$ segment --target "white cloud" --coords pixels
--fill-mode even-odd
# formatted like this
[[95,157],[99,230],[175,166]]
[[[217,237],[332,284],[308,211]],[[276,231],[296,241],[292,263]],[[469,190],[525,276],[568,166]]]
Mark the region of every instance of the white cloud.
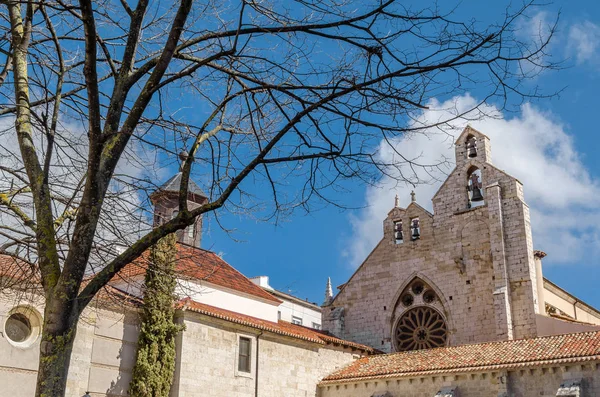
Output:
[[519,19],[516,28],[516,33],[515,37],[518,41],[517,46],[522,50],[524,55],[531,56],[528,60],[519,61],[517,73],[524,74],[529,79],[537,77],[547,69],[543,66],[553,61],[551,53],[552,48],[556,45],[557,39],[554,29],[557,22],[557,15],[552,15],[545,11],[541,11],[531,16],[525,16]]
[[577,63],[581,64],[588,61],[597,60],[598,58],[597,52],[600,47],[600,27],[597,25],[589,21],[584,21],[584,22],[573,25],[569,29],[567,46],[567,53],[575,57]]
[[[578,263],[586,256],[600,253],[600,204],[594,198],[600,195],[600,185],[580,161],[580,154],[575,150],[572,137],[566,132],[565,126],[548,114],[530,105],[523,105],[518,116],[506,117],[495,108],[490,106],[481,109],[488,117],[469,122],[472,126],[490,137],[493,164],[519,179],[524,184],[525,198],[531,209],[531,217],[535,249],[545,250],[549,255],[546,262],[563,263]],[[401,205],[405,207],[409,202],[412,185],[397,185],[396,181],[387,177],[382,179],[380,188],[367,188],[365,199],[367,207],[357,215],[350,217],[353,232],[352,245],[347,255],[352,266],[358,266],[381,239],[382,233],[382,221],[393,206],[395,193],[399,194]],[[403,155],[410,157],[420,154],[419,161],[433,163],[445,158],[454,159],[454,140],[466,125],[467,121],[459,121],[444,129],[430,129],[424,134],[417,134],[392,141],[394,148]],[[418,169],[415,176],[433,182],[415,187],[418,203],[432,210],[431,198],[454,165],[450,165],[439,169]],[[463,96],[444,103],[432,102],[429,109],[421,114],[416,122],[425,123],[449,116],[457,111],[465,111],[477,105],[475,99],[469,96]],[[394,160],[393,150],[382,143],[381,155],[384,160]]]
[[520,37],[528,39],[533,45],[539,46],[546,42],[549,36],[552,32],[552,28],[554,24],[556,16],[550,16],[548,12],[545,11],[541,11],[528,18],[523,18],[519,20],[518,31]]

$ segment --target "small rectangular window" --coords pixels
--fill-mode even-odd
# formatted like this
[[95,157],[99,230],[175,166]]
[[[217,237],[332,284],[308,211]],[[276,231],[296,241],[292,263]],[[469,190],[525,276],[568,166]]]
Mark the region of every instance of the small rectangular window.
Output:
[[302,318],[294,316],[292,316],[292,323],[298,325],[302,325]]
[[278,317],[277,315],[278,320],[281,320],[281,311],[278,311]]
[[313,322],[312,324],[312,328],[319,330],[321,329],[321,324],[320,324]]
[[251,373],[251,338],[241,337],[239,339],[239,344],[238,367],[238,371],[242,372]]

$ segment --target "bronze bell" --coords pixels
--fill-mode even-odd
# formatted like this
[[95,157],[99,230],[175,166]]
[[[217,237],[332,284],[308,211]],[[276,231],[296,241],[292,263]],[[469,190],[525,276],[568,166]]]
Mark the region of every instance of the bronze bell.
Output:
[[467,154],[469,158],[472,158],[477,157],[477,148],[476,139],[473,137],[469,139],[467,143]]
[[402,222],[400,221],[396,222],[395,222],[394,226],[395,232],[395,240],[398,241],[402,241],[403,239],[403,237]]
[[475,202],[483,201],[484,200],[483,195],[481,189],[483,187],[478,175],[475,172],[470,175],[469,180],[470,178],[470,186],[468,186],[468,190],[472,192],[471,199],[470,201]]
[[420,235],[419,230],[418,228],[413,228],[413,230],[412,239],[415,240],[420,239]]
[[403,232],[400,230],[396,232],[396,240],[403,240]]
[[415,240],[420,239],[419,222],[418,220],[413,220],[412,227],[412,240]]
[[472,190],[472,194],[471,201],[476,202],[483,201],[484,199],[480,188],[476,187],[473,187]]

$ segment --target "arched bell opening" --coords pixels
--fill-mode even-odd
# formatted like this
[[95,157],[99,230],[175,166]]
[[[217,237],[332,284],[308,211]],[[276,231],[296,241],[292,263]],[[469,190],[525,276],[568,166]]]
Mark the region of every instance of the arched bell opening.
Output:
[[482,173],[477,167],[473,166],[467,171],[467,182],[468,202],[467,204],[468,208],[472,208],[480,206],[485,204],[483,192],[483,186]]
[[402,220],[397,220],[393,222],[394,228],[394,240],[395,244],[402,244],[404,241],[404,234]]
[[411,240],[416,241],[414,240],[419,240],[421,236],[421,229],[420,222],[418,217],[414,217],[416,218],[411,218],[410,222],[411,226]]
[[466,138],[465,140],[466,152],[467,159],[469,159],[476,158],[478,153],[477,152],[478,148],[477,147],[477,138],[473,135],[469,134]]

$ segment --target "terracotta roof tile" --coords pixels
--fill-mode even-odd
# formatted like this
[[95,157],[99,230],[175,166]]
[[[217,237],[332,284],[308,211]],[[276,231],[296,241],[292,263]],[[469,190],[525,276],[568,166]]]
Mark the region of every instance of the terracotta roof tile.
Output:
[[[178,254],[176,266],[176,271],[179,277],[192,280],[202,280],[220,286],[248,294],[276,303],[281,303],[281,301],[255,284],[213,252],[182,244],[178,244]],[[125,266],[113,279],[113,281],[124,280],[129,282],[134,277],[145,274],[147,263],[148,254],[146,253],[135,261]]]
[[18,258],[5,254],[0,254],[0,289],[5,288],[9,288],[17,286],[23,287],[24,282],[27,282],[26,288],[34,289],[41,291],[41,277],[38,267]]
[[[178,243],[178,254],[176,268],[179,277],[191,280],[202,280],[220,286],[261,298],[276,304],[282,303],[279,299],[256,285],[213,252]],[[7,255],[0,255],[0,286],[9,287],[18,282],[22,283],[25,280],[35,281],[32,285],[41,288],[39,270],[36,266],[32,267],[26,262]],[[140,258],[124,267],[112,280],[113,288],[118,281],[134,282],[132,278],[145,275],[148,253],[144,253]],[[85,278],[83,285],[87,283],[93,276]]]
[[293,324],[280,320],[277,323],[238,313],[193,301],[189,297],[179,302],[177,307],[183,310],[187,310],[239,324],[277,334],[321,344],[334,344],[357,349],[370,353],[374,351],[371,347],[340,339],[325,332]]
[[[41,278],[38,267],[18,258],[5,254],[0,254],[0,291],[4,288],[26,289],[30,292],[43,295],[43,289],[41,283]],[[138,307],[142,304],[142,300],[110,285],[107,285],[98,292],[94,298],[96,302],[105,304],[107,303],[120,306],[124,305]],[[81,289],[89,282],[89,278],[82,282]]]
[[594,360],[600,360],[600,331],[587,332],[517,340],[457,346],[371,356],[359,359],[346,367],[324,378],[321,384],[334,383],[344,381],[391,377],[414,376],[422,374],[429,374],[453,372],[466,372],[485,369],[521,367],[546,363],[572,362]]

